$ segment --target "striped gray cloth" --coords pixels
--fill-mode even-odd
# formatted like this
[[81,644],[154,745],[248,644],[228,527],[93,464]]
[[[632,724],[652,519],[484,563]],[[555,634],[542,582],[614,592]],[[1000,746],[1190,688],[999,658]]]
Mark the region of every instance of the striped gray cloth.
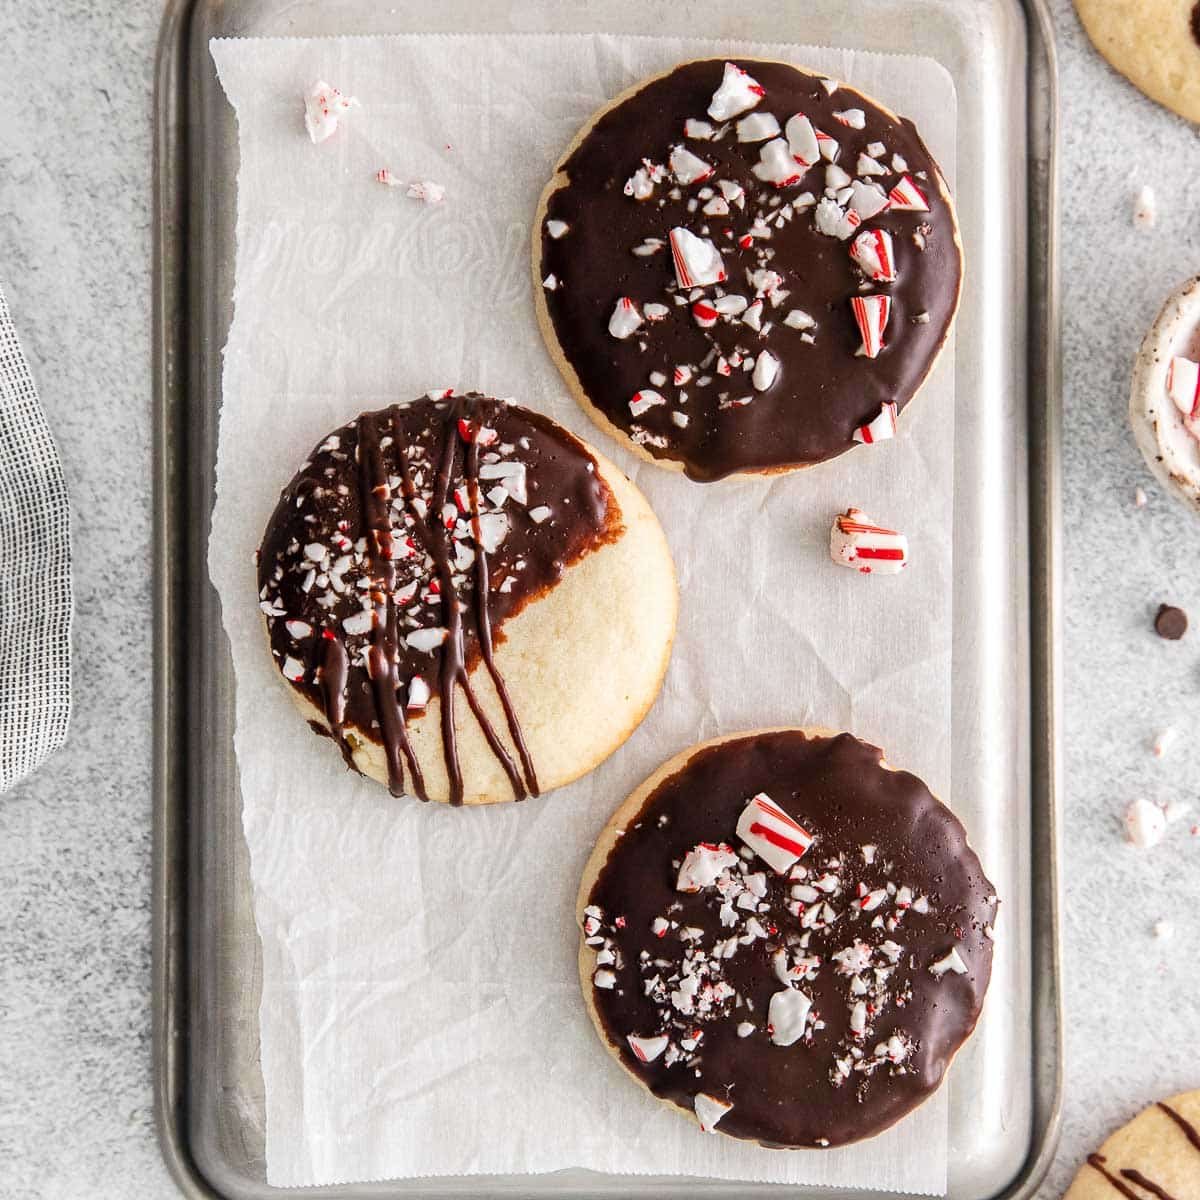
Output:
[[70,678],[72,603],[69,504],[62,466],[0,286],[0,732],[0,793],[36,769],[65,740],[71,708]]

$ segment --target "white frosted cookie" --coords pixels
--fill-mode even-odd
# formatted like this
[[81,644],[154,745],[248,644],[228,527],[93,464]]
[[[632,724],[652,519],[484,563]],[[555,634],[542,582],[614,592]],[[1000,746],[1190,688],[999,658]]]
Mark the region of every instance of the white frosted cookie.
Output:
[[393,793],[469,805],[516,799],[560,787],[591,770],[625,741],[654,701],[666,670],[675,626],[677,595],[672,559],[661,528],[641,493],[610,463],[548,417],[476,394],[445,393],[363,415],[321,441],[283,492],[258,553],[259,598],[275,663],[313,730],[333,739],[351,768],[387,784]]
[[1132,378],[1130,401],[1130,421],[1137,442],[1150,469],[1167,490],[1194,507],[1200,507],[1200,279],[1190,279],[1168,298],[1138,351]]
[[1147,96],[1192,121],[1200,123],[1200,14],[1196,0],[1074,0],[1079,17],[1094,45],[1109,63]]
[[996,898],[958,820],[915,776],[889,767],[880,750],[848,735],[817,729],[775,729],[736,735],[691,748],[665,764],[622,804],[602,833],[584,871],[576,907],[581,933],[579,968],[585,1001],[600,1038],[624,1069],[655,1096],[696,1119],[702,1129],[777,1147],[834,1147],[870,1137],[897,1121],[938,1088],[956,1051],[976,1026],[990,977]]
[[561,158],[539,204],[532,241],[538,321],[550,353],[577,400],[597,424],[646,459],[704,481],[735,475],[768,475],[805,467],[894,437],[897,419],[928,377],[949,335],[961,292],[962,254],[954,211],[941,171],[912,124],[849,86],[780,61],[720,58],[686,62],[625,92],[590,119]]
[[1175,1096],[1146,1108],[1130,1122],[1110,1136],[1097,1151],[1089,1156],[1065,1195],[1064,1200],[1167,1200],[1193,1200],[1200,1195],[1200,1090]]

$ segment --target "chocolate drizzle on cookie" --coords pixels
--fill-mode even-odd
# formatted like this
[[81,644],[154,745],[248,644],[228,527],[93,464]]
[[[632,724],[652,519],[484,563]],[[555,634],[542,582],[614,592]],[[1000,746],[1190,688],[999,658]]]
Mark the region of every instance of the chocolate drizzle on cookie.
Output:
[[540,251],[542,294],[558,349],[590,403],[652,456],[677,461],[693,479],[712,480],[735,472],[767,471],[815,463],[891,435],[895,417],[920,387],[948,333],[958,301],[962,267],[953,212],[944,194],[937,166],[912,124],[832,81],[777,62],[706,60],[688,63],[650,82],[600,116],[565,159],[547,197]]
[[[410,738],[410,722],[421,719],[433,694],[439,697],[442,748],[451,803],[461,803],[465,793],[456,726],[459,690],[518,799],[538,792],[537,776],[516,709],[494,655],[503,622],[557,583],[568,566],[620,533],[620,511],[584,445],[545,417],[484,396],[446,394],[363,415],[324,440],[281,495],[259,555],[260,604],[266,616],[273,653],[286,679],[320,709],[349,766],[357,739],[368,738],[384,747],[390,791],[429,799],[427,784]],[[489,718],[472,676],[482,662],[504,716],[503,731]]]
[[592,1001],[605,1036],[622,1061],[655,1095],[695,1113],[706,1128],[777,1147],[835,1147],[874,1135],[903,1116],[937,1088],[954,1054],[976,1025],[989,979],[997,901],[959,822],[915,776],[882,767],[880,751],[848,735],[811,738],[799,731],[758,733],[698,750],[681,770],[658,785],[616,842],[587,896],[582,925]]
[[[1111,1164],[1107,1156],[1098,1152],[1088,1155],[1087,1165],[1104,1177],[1116,1192],[1130,1200],[1143,1200],[1143,1192],[1157,1200],[1183,1200],[1183,1197],[1177,1197],[1142,1171],[1131,1167],[1117,1167]],[[1200,1152],[1200,1132],[1180,1113],[1165,1102],[1160,1102],[1155,1106],[1173,1122],[1195,1151]],[[1128,1184],[1134,1185],[1142,1191],[1134,1191]]]

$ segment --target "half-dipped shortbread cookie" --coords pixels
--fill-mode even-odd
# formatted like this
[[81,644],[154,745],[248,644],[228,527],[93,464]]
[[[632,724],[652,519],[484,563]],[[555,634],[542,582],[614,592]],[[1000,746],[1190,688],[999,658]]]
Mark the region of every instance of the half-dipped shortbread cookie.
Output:
[[1138,1200],[1183,1200],[1200,1195],[1200,1090],[1175,1096],[1146,1108],[1130,1122],[1111,1135],[1096,1152],[1089,1155],[1063,1200],[1117,1200],[1122,1197]]
[[785,728],[706,742],[669,761],[628,798],[603,832],[585,870],[578,901],[581,978],[585,999],[600,1036],[624,1068],[656,1096],[694,1116],[702,1128],[776,1147],[834,1147],[869,1137],[893,1124],[937,1089],[956,1051],[976,1026],[990,975],[997,900],[959,821],[915,776],[889,767],[879,750],[845,733]]
[[349,766],[388,785],[393,793],[468,805],[516,799],[560,786],[591,770],[625,740],[651,706],[666,671],[678,601],[672,562],[661,528],[642,495],[614,466],[549,418],[503,401],[448,392],[363,415],[323,439],[284,490],[263,538],[258,565],[259,596],[276,665],[313,729],[336,742]]
[[565,153],[542,196],[532,242],[539,323],[551,353],[578,401],[602,429],[626,440],[644,457],[700,480],[801,468],[894,436],[897,415],[921,388],[948,337],[961,289],[962,257],[954,210],[939,168],[912,124],[848,86],[777,61],[690,61],[628,90],[590,120]]
[[1168,299],[1142,343],[1133,372],[1130,401],[1130,419],[1135,438],[1150,469],[1166,489],[1195,508],[1200,508],[1200,277],[1182,284]]

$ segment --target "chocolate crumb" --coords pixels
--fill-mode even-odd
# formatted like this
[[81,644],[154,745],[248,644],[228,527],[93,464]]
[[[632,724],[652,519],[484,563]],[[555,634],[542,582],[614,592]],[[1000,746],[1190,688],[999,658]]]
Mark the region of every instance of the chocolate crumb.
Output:
[[1154,621],[1155,632],[1162,638],[1170,640],[1178,640],[1182,638],[1188,627],[1188,621],[1187,614],[1179,607],[1163,604],[1159,608]]

